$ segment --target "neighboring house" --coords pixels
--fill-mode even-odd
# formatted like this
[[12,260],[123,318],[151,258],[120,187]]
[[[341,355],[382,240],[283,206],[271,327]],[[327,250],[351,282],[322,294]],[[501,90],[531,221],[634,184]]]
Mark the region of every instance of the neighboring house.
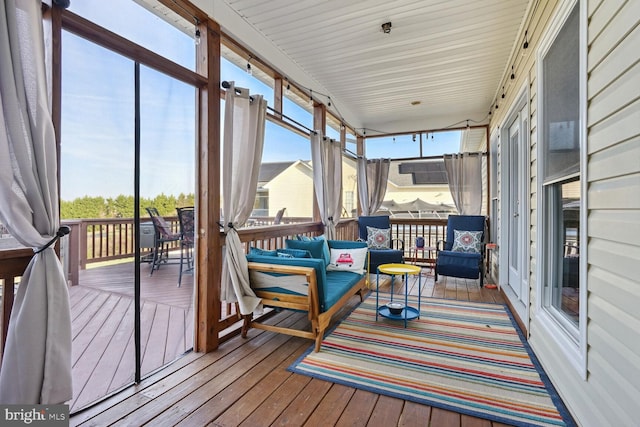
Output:
[[[306,217],[311,218],[313,214],[314,195],[313,184],[313,169],[310,161],[297,160],[293,162],[263,163],[260,172],[257,197],[268,198],[268,216],[275,216],[276,212],[282,208],[286,208],[285,216],[292,217]],[[355,161],[345,157],[343,164],[343,216],[351,216],[350,210],[355,208],[357,202],[356,175]]]
[[260,167],[258,181],[258,186],[256,196],[256,200],[252,214],[252,216],[275,216],[277,211],[280,209],[276,204],[270,203],[269,190],[265,186],[285,170],[296,162],[271,162],[269,163],[262,163]]
[[[263,163],[261,166],[254,213],[264,212],[263,216],[274,216],[279,209],[286,207],[286,217],[311,217],[313,210],[313,175],[311,162],[298,160],[290,162]],[[419,199],[430,204],[443,206],[438,211],[450,211],[454,203],[450,193],[442,160],[433,159],[417,161],[392,161],[390,168],[385,200],[402,204]],[[356,162],[346,156],[343,161],[343,217],[352,215],[357,206]],[[430,217],[431,212],[424,212],[425,216]],[[416,218],[420,213],[415,211]]]
[[[292,217],[313,217],[313,172],[309,161],[298,160],[294,162],[289,162],[287,166],[283,167],[285,163],[280,163],[281,167],[277,174],[273,174],[268,181],[264,182],[261,188],[268,192],[268,201],[269,211],[268,216],[275,216],[277,211],[286,207],[285,216]],[[269,163],[265,163],[260,167],[266,169],[276,171]]]

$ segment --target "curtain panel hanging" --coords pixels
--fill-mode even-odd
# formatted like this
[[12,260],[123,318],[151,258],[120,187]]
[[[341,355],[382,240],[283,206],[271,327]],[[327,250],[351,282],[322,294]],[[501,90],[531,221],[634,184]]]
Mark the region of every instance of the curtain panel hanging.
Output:
[[357,181],[359,198],[363,216],[373,215],[381,206],[385,196],[386,191],[390,166],[390,159],[376,159],[368,160],[365,158],[358,158],[357,165]]
[[340,142],[325,137],[319,132],[311,133],[311,152],[315,193],[322,221],[325,227],[325,234],[327,239],[335,239],[335,227],[340,218],[342,203],[342,148]]
[[482,208],[482,153],[460,153],[458,154],[445,154],[443,157],[450,190],[458,212],[463,215],[480,215]]
[[247,260],[237,230],[244,225],[252,212],[256,193],[259,171],[262,158],[267,104],[262,95],[249,95],[249,90],[244,88],[235,88],[234,82],[230,82],[230,87],[226,90],[222,165],[223,173],[223,206],[224,230],[227,235],[223,249],[222,300],[229,302],[238,302],[241,315],[247,315],[259,309],[260,300],[250,288]]
[[12,234],[21,244],[34,249],[35,254],[22,276],[12,310],[0,374],[0,404],[60,404],[72,398],[71,358],[71,321],[68,291],[61,264],[51,244],[56,241],[59,228],[59,193],[57,177],[57,160],[55,136],[47,94],[41,8],[40,1],[6,0],[0,6],[0,201],[0,219]]

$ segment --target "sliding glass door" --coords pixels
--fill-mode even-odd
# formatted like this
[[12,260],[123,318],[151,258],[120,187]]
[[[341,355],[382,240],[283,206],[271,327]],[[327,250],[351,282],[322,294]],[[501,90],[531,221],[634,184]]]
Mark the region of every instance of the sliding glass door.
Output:
[[[78,270],[77,279],[70,284],[72,324],[72,366],[74,397],[70,403],[71,411],[75,412],[165,366],[192,348],[194,332],[193,311],[194,270],[193,220],[190,225],[191,238],[185,238],[184,227],[178,219],[178,209],[188,208],[193,219],[195,180],[196,88],[74,34],[64,31],[62,41],[61,220],[74,224],[67,264]],[[168,243],[163,243],[157,226],[152,221],[147,208],[156,210],[175,239]],[[69,259],[76,252],[79,259]]]

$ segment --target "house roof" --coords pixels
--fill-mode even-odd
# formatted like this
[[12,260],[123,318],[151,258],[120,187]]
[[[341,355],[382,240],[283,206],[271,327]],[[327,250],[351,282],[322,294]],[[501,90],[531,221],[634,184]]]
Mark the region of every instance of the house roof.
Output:
[[295,161],[288,161],[284,162],[280,162],[262,163],[260,167],[259,175],[258,179],[259,183],[267,183],[273,179],[289,167],[295,163]]

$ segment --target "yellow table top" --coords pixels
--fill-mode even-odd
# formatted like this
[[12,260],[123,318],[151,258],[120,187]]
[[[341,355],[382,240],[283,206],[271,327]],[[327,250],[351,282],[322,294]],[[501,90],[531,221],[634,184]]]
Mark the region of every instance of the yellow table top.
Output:
[[397,275],[398,274],[420,274],[421,270],[421,267],[413,265],[397,263],[393,263],[389,264],[383,264],[377,267],[380,273]]

